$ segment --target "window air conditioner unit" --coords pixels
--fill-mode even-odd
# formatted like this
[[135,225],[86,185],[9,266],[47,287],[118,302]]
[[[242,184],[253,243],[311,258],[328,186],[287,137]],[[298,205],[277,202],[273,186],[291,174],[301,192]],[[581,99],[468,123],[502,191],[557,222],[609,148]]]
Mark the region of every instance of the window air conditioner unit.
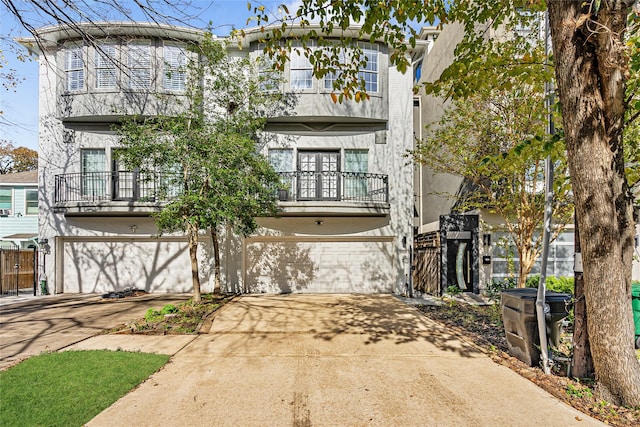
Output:
[[11,213],[10,209],[0,209],[0,217],[8,217]]

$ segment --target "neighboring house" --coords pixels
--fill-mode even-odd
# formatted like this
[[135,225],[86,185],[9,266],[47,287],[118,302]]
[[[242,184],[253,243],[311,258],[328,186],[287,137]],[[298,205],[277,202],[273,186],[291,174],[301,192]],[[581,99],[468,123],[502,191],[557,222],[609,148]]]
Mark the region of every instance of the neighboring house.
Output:
[[[454,213],[455,198],[446,196],[458,195],[465,183],[460,177],[448,174],[434,173],[426,167],[417,165],[414,173],[415,201],[415,237],[416,265],[413,286],[421,291],[438,294],[445,291],[448,286],[456,286],[467,292],[481,293],[492,280],[501,280],[518,274],[518,258],[513,245],[509,243],[509,233],[503,230],[503,219],[482,209],[460,215]],[[451,23],[444,27],[423,63],[419,82],[435,81],[454,60],[454,48],[462,40],[464,29],[460,23]],[[574,241],[573,226],[568,224],[565,229],[550,246],[547,274],[551,276],[573,276]],[[416,137],[421,138],[425,126],[439,121],[445,112],[447,101],[421,92],[414,110],[414,121],[416,125]],[[488,30],[484,32],[486,38],[505,36],[500,31]],[[540,274],[540,259],[530,273]],[[535,37],[541,36],[535,31],[517,28]]]
[[17,247],[26,249],[37,245],[38,227],[38,171],[27,171],[0,175],[0,247]]
[[[405,292],[409,282],[413,208],[412,168],[407,166],[404,155],[413,145],[412,112],[412,73],[403,74],[389,64],[390,49],[384,43],[361,42],[370,64],[361,71],[371,99],[365,102],[334,104],[330,98],[332,76],[314,79],[309,61],[294,52],[282,75],[286,83],[276,89],[296,95],[292,112],[269,118],[262,144],[264,153],[289,185],[282,193],[278,218],[258,218],[259,231],[247,238],[226,235],[221,244],[223,290],[235,292],[343,292],[374,293]],[[186,44],[198,42],[203,33],[189,29],[142,23],[81,24],[95,39],[98,47],[87,45],[75,30],[58,26],[39,29],[40,44],[29,38],[19,41],[40,55],[40,200],[39,237],[49,241],[50,251],[45,270],[53,292],[103,292],[131,287],[158,292],[191,291],[191,272],[186,236],[176,234],[159,236],[151,214],[162,204],[154,190],[155,179],[141,179],[135,172],[123,171],[112,156],[118,141],[111,127],[125,115],[170,114],[177,103],[171,100],[184,96],[184,74],[175,71],[186,62]],[[232,55],[262,56],[261,31],[247,29],[241,50],[234,45]],[[202,234],[200,275],[206,292],[212,285],[211,245],[208,236]],[[423,42],[411,51],[413,63],[420,58],[427,44]]]

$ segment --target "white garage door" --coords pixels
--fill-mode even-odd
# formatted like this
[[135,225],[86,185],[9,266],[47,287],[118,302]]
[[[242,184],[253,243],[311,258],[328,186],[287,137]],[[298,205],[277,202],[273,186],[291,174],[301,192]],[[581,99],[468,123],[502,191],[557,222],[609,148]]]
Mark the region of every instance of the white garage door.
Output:
[[188,292],[192,291],[191,280],[191,271],[187,243],[178,241],[166,241],[150,239],[145,241],[65,241],[63,253],[63,280],[64,292],[77,293],[101,293],[133,287],[151,292]]
[[387,293],[392,291],[398,273],[395,267],[393,246],[391,241],[316,241],[312,242],[298,241],[265,241],[247,243],[245,257],[245,284],[249,293],[289,293]]

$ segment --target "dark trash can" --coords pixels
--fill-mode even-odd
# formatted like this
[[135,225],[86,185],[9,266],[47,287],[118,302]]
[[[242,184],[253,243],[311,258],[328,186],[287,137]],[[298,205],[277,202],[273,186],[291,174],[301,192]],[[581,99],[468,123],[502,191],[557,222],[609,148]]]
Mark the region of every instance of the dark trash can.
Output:
[[636,348],[640,348],[640,283],[632,284],[632,305],[633,313],[635,328],[635,342]]
[[[501,293],[501,309],[509,353],[531,366],[536,366],[540,364],[539,336],[537,324],[536,308],[537,288],[519,288],[506,290]],[[562,321],[569,313],[572,295],[570,294],[547,291],[545,295],[545,302],[549,309],[545,311],[545,315],[548,339],[551,346],[558,347]]]

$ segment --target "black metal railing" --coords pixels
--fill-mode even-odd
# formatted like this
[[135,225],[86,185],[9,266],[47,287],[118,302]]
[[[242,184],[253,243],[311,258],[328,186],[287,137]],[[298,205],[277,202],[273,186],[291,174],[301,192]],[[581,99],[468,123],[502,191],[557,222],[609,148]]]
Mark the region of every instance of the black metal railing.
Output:
[[120,201],[151,202],[161,202],[170,200],[182,192],[181,175],[161,173],[144,173],[125,171],[113,171],[111,172],[93,172],[64,174],[55,176],[55,203],[79,202]]
[[[113,171],[60,174],[55,176],[55,203],[117,201],[148,202],[163,202],[171,200],[182,192],[182,176],[178,174],[132,172],[128,171]],[[389,203],[388,175],[379,174],[332,171],[328,172],[314,172],[298,171],[279,173],[282,186],[278,190],[278,198],[282,201],[343,201]]]
[[278,190],[278,196],[281,201],[344,201],[388,203],[389,197],[388,176],[380,174],[332,171],[317,172],[313,171],[298,171],[294,172],[279,172],[282,187]]

